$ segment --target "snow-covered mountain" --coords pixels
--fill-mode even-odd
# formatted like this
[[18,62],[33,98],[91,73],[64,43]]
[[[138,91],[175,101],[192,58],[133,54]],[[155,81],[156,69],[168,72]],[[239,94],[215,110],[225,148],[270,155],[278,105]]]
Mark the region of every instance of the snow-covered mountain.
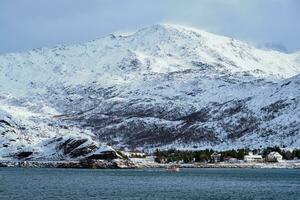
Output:
[[199,30],[180,26],[163,24],[145,28],[126,36],[112,34],[106,37],[80,45],[36,49],[28,52],[0,55],[0,157],[15,156],[17,152],[27,151],[34,152],[35,158],[55,159],[71,155],[64,155],[59,148],[63,142],[75,138],[84,139],[86,145],[109,148],[103,143],[108,143],[114,147],[141,148],[151,149],[158,148],[204,148],[211,147],[223,149],[230,148],[283,145],[293,147],[300,146],[300,67],[300,53],[288,54],[275,51],[264,51],[240,41]]

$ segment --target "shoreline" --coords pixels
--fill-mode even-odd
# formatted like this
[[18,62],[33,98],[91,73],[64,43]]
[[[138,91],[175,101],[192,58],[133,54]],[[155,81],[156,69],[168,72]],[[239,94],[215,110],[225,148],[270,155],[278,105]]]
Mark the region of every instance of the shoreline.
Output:
[[[130,161],[118,160],[111,161],[103,160],[96,160],[98,161],[88,162],[90,163],[78,161],[0,161],[0,167],[3,168],[63,168],[86,169],[131,169],[154,168],[166,168],[174,163],[163,164],[155,163],[134,163]],[[248,163],[224,163],[202,163],[180,164],[175,164],[182,168],[208,168],[206,169],[213,168],[243,168],[264,169],[262,168],[269,169],[300,169],[300,162],[288,162],[266,163],[254,163],[256,162]]]
[[[178,165],[180,169],[181,168],[202,168],[206,169],[213,168],[233,168],[243,168],[264,169],[262,168],[271,169],[300,169],[300,163],[233,163],[207,163],[196,163],[194,164],[182,164]],[[156,165],[150,166],[144,165],[141,167],[146,168],[165,168],[168,166],[173,165],[171,164],[164,164],[160,165]]]
[[137,168],[135,164],[133,162],[125,160],[116,159],[111,161],[105,160],[86,160],[82,161],[76,160],[71,160],[49,161],[13,161],[15,160],[1,161],[0,159],[0,168],[72,168],[77,169],[75,168],[88,169],[128,169]]

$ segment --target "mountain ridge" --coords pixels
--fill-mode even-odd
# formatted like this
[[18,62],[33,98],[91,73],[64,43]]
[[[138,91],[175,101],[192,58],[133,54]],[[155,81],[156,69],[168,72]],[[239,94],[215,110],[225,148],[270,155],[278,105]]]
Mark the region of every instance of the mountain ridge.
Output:
[[0,55],[0,88],[1,92],[0,97],[0,142],[3,146],[0,157],[9,157],[25,148],[33,149],[37,157],[51,158],[46,152],[53,154],[53,158],[68,156],[57,152],[56,141],[52,147],[45,145],[54,138],[87,138],[99,146],[109,144],[116,148],[140,149],[171,148],[213,148],[222,149],[246,147],[257,147],[271,145],[298,147],[300,143],[299,110],[299,83],[300,65],[297,60],[298,54],[287,54],[274,51],[263,51],[240,41],[202,31],[175,25],[164,24],[147,27],[127,36],[110,35],[97,40],[79,45],[63,46],[30,51],[19,54]]

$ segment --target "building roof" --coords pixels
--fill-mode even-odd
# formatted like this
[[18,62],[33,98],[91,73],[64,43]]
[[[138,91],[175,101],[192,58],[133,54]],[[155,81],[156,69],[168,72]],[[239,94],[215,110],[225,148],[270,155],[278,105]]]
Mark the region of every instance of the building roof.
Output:
[[244,158],[254,158],[261,159],[263,157],[260,155],[245,155]]
[[267,155],[270,156],[281,156],[282,158],[282,155],[277,152],[271,152]]
[[212,155],[211,153],[211,156],[220,156],[222,155],[216,152],[215,151]]

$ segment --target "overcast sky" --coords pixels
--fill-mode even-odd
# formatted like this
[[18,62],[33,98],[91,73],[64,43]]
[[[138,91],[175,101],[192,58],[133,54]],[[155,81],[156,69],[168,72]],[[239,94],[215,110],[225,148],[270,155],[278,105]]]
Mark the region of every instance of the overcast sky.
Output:
[[193,26],[202,29],[219,34],[243,40],[256,44],[274,43],[283,45],[287,50],[292,52],[300,49],[300,0],[0,0],[0,53],[22,51],[34,48],[46,46],[54,46],[58,44],[72,44],[92,40],[113,32],[120,31],[129,31],[153,24],[164,23],[170,23]]

